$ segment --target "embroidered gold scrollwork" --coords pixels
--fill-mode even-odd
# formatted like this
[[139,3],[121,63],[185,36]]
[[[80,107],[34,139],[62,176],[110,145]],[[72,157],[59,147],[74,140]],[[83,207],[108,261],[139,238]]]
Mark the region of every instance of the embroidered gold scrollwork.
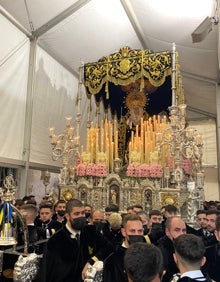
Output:
[[[133,50],[126,46],[122,48],[118,52],[102,58],[97,62],[85,64],[84,69],[84,78],[85,84],[90,94],[96,94],[100,92],[104,84],[110,82],[114,83],[116,85],[127,85],[131,83],[140,78],[143,79],[143,77],[148,79],[153,86],[158,87],[164,83],[166,76],[171,74],[172,60],[171,52],[166,51],[162,52],[154,53],[149,50]],[[108,87],[106,89],[108,92]]]

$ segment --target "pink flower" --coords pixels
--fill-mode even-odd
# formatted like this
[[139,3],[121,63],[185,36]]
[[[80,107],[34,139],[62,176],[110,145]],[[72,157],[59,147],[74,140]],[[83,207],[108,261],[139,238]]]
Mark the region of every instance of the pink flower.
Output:
[[104,164],[100,163],[96,165],[96,176],[99,177],[106,177],[107,175],[107,169],[106,164]]
[[189,159],[183,159],[182,162],[181,167],[184,171],[185,173],[189,175],[192,174],[192,161]]
[[167,156],[167,166],[169,167],[170,171],[173,171],[173,159],[170,155],[168,158]]
[[162,166],[158,164],[159,165],[151,165],[150,168],[150,177],[155,178],[161,178],[163,174]]
[[86,173],[86,168],[85,164],[82,163],[77,165],[76,174],[79,176],[84,176]]
[[95,175],[96,173],[96,165],[92,163],[91,163],[87,165],[86,170],[86,175],[91,176]]
[[150,166],[146,164],[141,164],[140,166],[139,164],[137,176],[140,177],[146,177],[146,178],[150,176]]
[[136,177],[136,169],[137,165],[133,164],[129,164],[127,168],[127,176],[132,177]]

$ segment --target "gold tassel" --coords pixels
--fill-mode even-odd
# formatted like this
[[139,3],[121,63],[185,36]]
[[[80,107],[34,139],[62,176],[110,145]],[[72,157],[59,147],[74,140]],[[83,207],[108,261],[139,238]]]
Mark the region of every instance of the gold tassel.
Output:
[[109,88],[108,81],[107,81],[105,86],[106,98],[107,99],[109,99]]

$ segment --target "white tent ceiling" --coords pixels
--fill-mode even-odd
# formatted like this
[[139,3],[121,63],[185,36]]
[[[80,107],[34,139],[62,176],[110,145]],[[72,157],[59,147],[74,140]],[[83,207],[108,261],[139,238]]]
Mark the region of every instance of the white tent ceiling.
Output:
[[[69,70],[76,75],[81,61],[86,63],[96,61],[102,57],[118,51],[122,46],[128,46],[134,49],[149,49],[153,51],[163,51],[172,49],[172,43],[175,42],[183,77],[184,90],[187,101],[190,118],[211,117],[216,117],[216,86],[219,80],[218,45],[218,25],[213,26],[213,29],[201,43],[192,43],[191,34],[205,18],[215,16],[219,1],[213,0],[187,0],[183,1],[177,0],[83,0],[76,1],[72,0],[36,0],[0,0],[0,11],[12,21],[29,37],[37,37],[39,45],[65,66]],[[204,3],[204,9],[200,4]]]

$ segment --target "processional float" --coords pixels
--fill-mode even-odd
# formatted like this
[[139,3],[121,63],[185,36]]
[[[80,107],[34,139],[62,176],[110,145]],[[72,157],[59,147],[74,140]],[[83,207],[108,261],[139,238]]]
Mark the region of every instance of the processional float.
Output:
[[[194,222],[196,210],[202,206],[203,200],[204,173],[202,167],[202,160],[203,146],[201,134],[187,124],[186,109],[180,67],[177,60],[177,52],[174,43],[171,51],[167,51],[154,53],[148,50],[133,50],[128,47],[121,48],[119,52],[101,58],[98,62],[90,63],[80,66],[79,87],[77,99],[76,129],[74,133],[71,116],[66,118],[66,128],[63,134],[55,135],[55,128],[50,128],[50,137],[52,148],[52,156],[54,160],[62,158],[63,166],[61,170],[60,197],[67,200],[75,197],[98,208],[103,208],[110,203],[118,204],[121,211],[125,211],[127,206],[138,203],[142,205],[146,211],[157,208],[167,204],[173,204],[177,206],[182,215],[190,223]],[[87,128],[80,128],[81,112],[82,87],[85,87],[88,99],[95,98],[97,106],[95,120],[91,120],[91,105],[88,109]],[[80,144],[80,130],[87,130],[87,139],[85,145]],[[100,113],[100,102],[104,105],[104,111]]]

